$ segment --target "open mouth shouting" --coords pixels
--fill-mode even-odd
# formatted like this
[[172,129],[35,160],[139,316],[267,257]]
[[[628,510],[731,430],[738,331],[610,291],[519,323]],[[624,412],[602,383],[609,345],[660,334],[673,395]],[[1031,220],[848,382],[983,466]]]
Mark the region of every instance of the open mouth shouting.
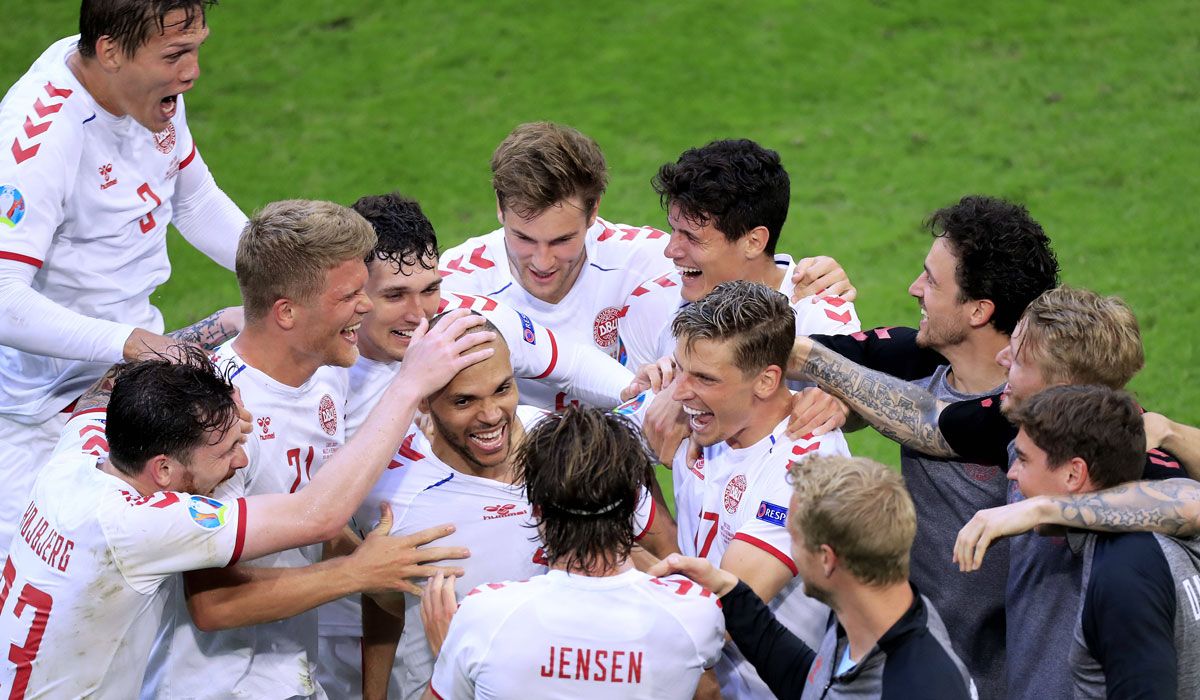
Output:
[[175,94],[162,98],[160,105],[161,115],[164,120],[168,121],[174,117],[177,110],[177,103],[179,95]]
[[712,412],[683,405],[682,407],[685,413],[689,418],[689,425],[693,431],[700,432],[711,424],[714,417]]
[[359,321],[342,329],[339,334],[344,340],[353,345],[357,345],[357,335],[358,331],[361,326],[361,321]]
[[484,430],[468,433],[468,439],[477,452],[484,454],[495,454],[501,452],[506,446],[509,426],[507,422]]

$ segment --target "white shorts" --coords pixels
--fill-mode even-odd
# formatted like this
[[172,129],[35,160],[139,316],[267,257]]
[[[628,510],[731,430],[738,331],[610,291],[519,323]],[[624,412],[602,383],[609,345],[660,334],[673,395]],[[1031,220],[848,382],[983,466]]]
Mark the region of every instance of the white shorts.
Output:
[[319,661],[316,665],[316,678],[330,699],[362,700],[362,637],[321,635],[318,639],[318,657]]
[[0,560],[7,558],[10,545],[20,519],[28,505],[29,496],[38,473],[50,457],[66,422],[70,418],[70,413],[58,413],[40,425],[31,425],[16,422],[0,414],[0,484],[4,484],[0,491]]

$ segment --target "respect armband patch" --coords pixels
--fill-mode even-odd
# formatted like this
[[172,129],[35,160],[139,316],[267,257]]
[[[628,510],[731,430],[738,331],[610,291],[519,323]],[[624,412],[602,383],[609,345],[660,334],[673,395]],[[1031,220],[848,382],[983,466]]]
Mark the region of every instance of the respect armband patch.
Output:
[[785,527],[788,509],[764,500],[761,501],[757,511],[756,518],[762,521],[781,527]]

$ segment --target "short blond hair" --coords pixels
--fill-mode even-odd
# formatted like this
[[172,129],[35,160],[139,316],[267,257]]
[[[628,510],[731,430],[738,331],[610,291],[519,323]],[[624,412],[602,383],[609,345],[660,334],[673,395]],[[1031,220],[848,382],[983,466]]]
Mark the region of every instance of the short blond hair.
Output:
[[872,460],[858,457],[824,456],[808,459],[792,466],[790,470],[795,496],[791,519],[793,534],[807,550],[816,551],[823,545],[828,545],[855,578],[867,585],[886,585],[908,580],[910,553],[916,530],[915,508],[899,474]]
[[350,260],[362,260],[374,248],[377,238],[371,224],[353,210],[331,202],[307,200],[285,200],[266,205],[250,219],[239,240],[235,268],[247,322],[256,321],[266,316],[277,300],[284,298],[305,302],[321,291],[328,271]]
[[1059,287],[1042,294],[1027,307],[1023,317],[1024,327],[1020,350],[1028,348],[1047,384],[1095,384],[1122,389],[1144,365],[1145,357],[1138,323],[1130,307],[1117,296],[1102,296],[1089,290]]

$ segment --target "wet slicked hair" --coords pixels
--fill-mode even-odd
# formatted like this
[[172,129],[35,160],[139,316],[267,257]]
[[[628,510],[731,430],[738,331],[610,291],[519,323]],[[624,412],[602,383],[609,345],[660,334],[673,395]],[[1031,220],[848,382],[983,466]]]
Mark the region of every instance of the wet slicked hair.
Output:
[[158,455],[166,455],[186,464],[196,448],[211,442],[209,430],[223,435],[237,423],[238,415],[231,382],[217,370],[203,350],[189,346],[181,346],[171,350],[182,357],[176,361],[165,357],[134,362],[118,366],[106,417],[106,434],[110,450],[110,462],[120,471],[131,476],[140,474],[148,460]]
[[639,502],[653,477],[653,460],[639,433],[623,416],[593,408],[571,405],[562,414],[552,414],[535,425],[524,437],[514,456],[514,469],[518,483],[523,482],[541,532],[544,551],[551,564],[564,564],[569,568],[590,569],[617,565],[628,557],[636,536],[634,520]]
[[795,337],[795,315],[784,295],[762,284],[739,280],[719,284],[703,298],[682,308],[672,322],[672,332],[676,338],[682,340],[689,349],[698,340],[734,342],[733,363],[747,376],[773,365],[785,369]]
[[378,238],[376,245],[364,258],[368,265],[376,261],[392,264],[397,272],[403,272],[404,268],[418,267],[428,270],[437,269],[438,245],[433,226],[422,210],[418,202],[397,192],[387,194],[363,196],[352,205],[352,209],[367,220],[373,227]]
[[206,8],[217,4],[217,0],[82,0],[79,23],[80,35],[78,47],[80,55],[86,58],[94,58],[96,43],[103,36],[110,36],[127,56],[133,56],[142,45],[146,44],[153,31],[164,33],[166,16],[173,11],[182,10],[185,14],[183,27],[187,28],[197,21],[204,25]]

